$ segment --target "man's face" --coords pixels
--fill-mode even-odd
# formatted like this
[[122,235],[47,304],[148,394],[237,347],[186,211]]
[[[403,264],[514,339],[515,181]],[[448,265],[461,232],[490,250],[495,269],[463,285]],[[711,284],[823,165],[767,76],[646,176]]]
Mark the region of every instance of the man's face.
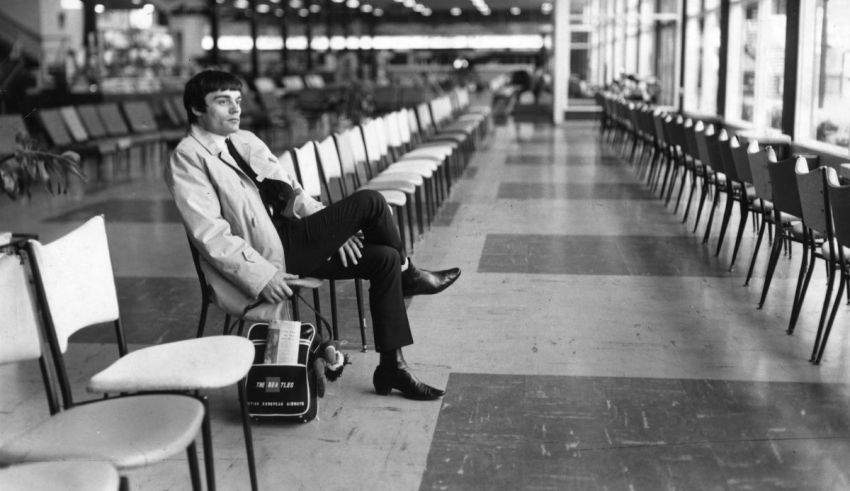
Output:
[[221,90],[213,92],[207,94],[204,99],[206,107],[205,111],[201,112],[193,108],[192,110],[198,119],[197,122],[205,130],[218,135],[227,136],[239,130],[241,107],[241,92],[237,90]]

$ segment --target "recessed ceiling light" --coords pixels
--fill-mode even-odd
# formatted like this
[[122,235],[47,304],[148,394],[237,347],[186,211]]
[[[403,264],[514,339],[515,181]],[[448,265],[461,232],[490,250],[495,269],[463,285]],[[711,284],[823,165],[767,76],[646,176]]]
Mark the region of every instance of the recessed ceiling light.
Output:
[[516,6],[509,8],[509,11],[512,15],[517,16],[521,14],[521,9],[518,7],[514,7]]
[[318,4],[311,4],[309,7],[309,11],[312,13],[317,13],[321,11],[321,6]]
[[449,12],[453,16],[460,16],[462,12],[460,8],[456,7],[452,7]]
[[270,6],[267,4],[260,4],[256,6],[256,11],[261,14],[266,13],[270,11]]
[[367,4],[363,4],[362,6],[361,4],[360,10],[365,13],[370,13],[373,9],[373,7],[371,5]]
[[383,16],[384,12],[383,9],[377,8],[375,8],[372,13],[373,13],[374,16],[379,17]]

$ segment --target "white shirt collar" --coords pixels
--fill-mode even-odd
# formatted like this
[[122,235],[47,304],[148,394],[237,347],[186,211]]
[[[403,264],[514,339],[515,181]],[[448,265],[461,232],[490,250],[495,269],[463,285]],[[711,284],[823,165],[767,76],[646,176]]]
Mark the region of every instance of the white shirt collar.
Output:
[[221,153],[229,154],[226,141],[228,137],[210,132],[206,130],[199,125],[195,124],[195,128],[203,135],[207,137],[215,143]]

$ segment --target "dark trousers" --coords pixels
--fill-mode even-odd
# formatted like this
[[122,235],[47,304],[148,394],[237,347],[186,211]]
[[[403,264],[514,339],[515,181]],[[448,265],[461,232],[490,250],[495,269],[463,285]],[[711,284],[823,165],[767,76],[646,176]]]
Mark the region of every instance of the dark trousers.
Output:
[[[343,279],[362,278],[370,281],[369,297],[376,351],[383,352],[393,350],[413,343],[402,292],[401,275],[401,264],[405,256],[402,242],[388,205],[381,194],[375,191],[366,190],[355,193],[305,218],[294,220],[285,220],[276,223],[284,248],[287,272],[324,279]],[[345,241],[359,231],[364,234],[362,256],[354,266],[349,258],[347,267],[343,266],[338,251]]]

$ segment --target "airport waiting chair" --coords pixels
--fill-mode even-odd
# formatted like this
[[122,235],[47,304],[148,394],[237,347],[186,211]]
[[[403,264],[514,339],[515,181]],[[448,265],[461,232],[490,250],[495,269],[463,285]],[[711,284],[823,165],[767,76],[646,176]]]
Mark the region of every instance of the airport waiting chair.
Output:
[[850,281],[850,185],[842,184],[835,168],[826,167],[827,199],[829,206],[829,212],[832,219],[834,244],[825,247],[824,253],[830,253],[830,260],[837,263],[839,285],[830,314],[824,326],[822,336],[817,336],[811,359],[814,364],[819,364],[822,360],[830,333],[834,323],[838,310],[841,306],[844,290]]
[[114,466],[108,462],[93,460],[57,461],[37,462],[15,465],[6,468],[0,469],[0,489],[7,491],[51,491],[55,490],[72,491],[117,491],[120,486],[120,477]]
[[[63,386],[69,386],[66,364],[63,355],[67,349],[69,336],[80,330],[93,325],[108,326],[111,322],[116,334],[119,358],[92,376],[86,387],[88,392],[102,395],[126,393],[175,392],[191,394],[207,408],[207,398],[202,392],[237,385],[252,490],[257,488],[253,446],[244,385],[246,376],[253,362],[255,352],[253,343],[241,336],[213,336],[160,344],[138,349],[129,353],[119,310],[103,215],[96,216],[64,236],[44,246],[37,241],[29,241],[30,258],[44,315],[45,329],[49,338],[58,376]],[[215,488],[215,479],[210,416],[207,409],[203,414],[202,428],[208,490]],[[69,390],[62,395],[65,400],[72,401],[73,395]]]
[[818,343],[824,328],[831,298],[836,268],[839,264],[834,242],[832,219],[829,204],[826,180],[826,167],[811,167],[806,157],[797,157],[795,161],[794,171],[802,222],[802,233],[803,256],[796,286],[791,318],[787,330],[788,334],[793,334],[817,258],[826,262],[828,278],[826,292],[812,356],[813,361]]
[[[332,134],[319,143],[311,142],[305,145],[314,144],[315,152],[312,159],[307,150],[295,152],[295,164],[302,175],[318,176],[327,198],[327,203],[331,204],[345,197],[349,194],[342,175],[336,143]],[[366,322],[364,308],[362,280],[355,277],[354,282],[358,316],[358,323],[361,335],[361,348],[363,352],[367,351],[366,332]],[[334,306],[332,320],[335,338],[338,338],[337,328],[338,324],[336,304],[336,293],[335,284],[331,283],[331,300]],[[315,196],[320,190],[305,188],[305,191]],[[315,183],[315,179],[308,178],[304,181]],[[316,184],[308,184],[312,186]]]
[[[346,195],[350,192],[361,188],[368,180],[364,167],[360,164],[365,162],[367,158],[359,128],[350,128],[333,136],[337,146],[343,184]],[[408,249],[413,252],[415,235],[413,221],[413,210],[404,191],[393,189],[377,189],[394,209],[394,213],[402,240]]]
[[[196,337],[203,338],[209,311],[209,305],[214,303],[214,296],[212,288],[207,281],[201,265],[200,254],[192,242],[191,236],[187,236],[194,267],[199,281],[201,292],[201,310]],[[242,336],[246,319],[240,315],[228,313],[222,309],[224,316],[223,329],[222,333],[226,335],[235,333]],[[305,289],[316,290],[323,284],[322,280],[309,277],[303,277],[287,283],[294,292]],[[289,300],[291,311],[294,319],[300,320],[300,311],[297,297],[293,296]],[[319,304],[315,303],[313,308],[319,310]],[[259,319],[249,319],[255,321],[268,321]],[[314,301],[317,296],[314,292]]]
[[[358,162],[358,166],[362,166],[366,180],[361,187],[378,190],[389,189],[403,191],[407,196],[408,203],[414,203],[418,231],[421,236],[425,231],[425,215],[430,207],[425,203],[423,198],[425,181],[421,174],[409,171],[381,175],[381,172],[386,165],[387,149],[380,136],[380,122],[374,119],[362,123],[359,127],[361,142],[354,142],[355,145],[362,145],[361,149],[355,150],[359,158],[361,150],[364,160]],[[411,236],[411,242],[415,241],[415,236]],[[430,224],[430,214],[427,218]]]
[[[782,251],[786,246],[790,256],[791,246],[795,243],[805,246],[804,229],[802,219],[802,209],[795,171],[796,161],[796,156],[781,160],[777,159],[773,147],[768,147],[766,151],[767,163],[766,167],[772,192],[773,212],[772,216],[775,227],[775,235],[771,250],[760,301],[759,308],[763,305]],[[817,240],[822,240],[822,236],[817,235]]]
[[[114,466],[120,472],[156,464],[186,451],[193,490],[201,490],[201,485],[195,440],[200,431],[205,415],[204,405],[196,398],[177,394],[153,394],[125,396],[76,404],[70,396],[71,390],[68,377],[56,377],[62,356],[60,341],[51,329],[43,329],[50,350],[43,350],[36,311],[40,311],[46,323],[48,308],[41,295],[34,294],[21,255],[0,255],[0,309],[4,320],[0,325],[0,365],[37,361],[44,386],[50,415],[29,428],[10,431],[14,436],[0,443],[0,465],[7,466],[49,461],[70,461],[63,466],[67,472],[78,476],[87,464],[79,465],[78,461],[102,461]],[[90,315],[89,305],[76,305],[71,315],[80,317]],[[94,471],[103,486],[107,486],[111,479],[109,470]],[[115,489],[111,487],[97,488],[98,481],[93,481],[81,489]],[[128,489],[127,476],[121,478],[121,489]],[[70,477],[59,488],[69,490]],[[15,466],[2,472],[15,472]],[[45,353],[54,353],[51,361]],[[21,474],[33,471],[21,468]]]

